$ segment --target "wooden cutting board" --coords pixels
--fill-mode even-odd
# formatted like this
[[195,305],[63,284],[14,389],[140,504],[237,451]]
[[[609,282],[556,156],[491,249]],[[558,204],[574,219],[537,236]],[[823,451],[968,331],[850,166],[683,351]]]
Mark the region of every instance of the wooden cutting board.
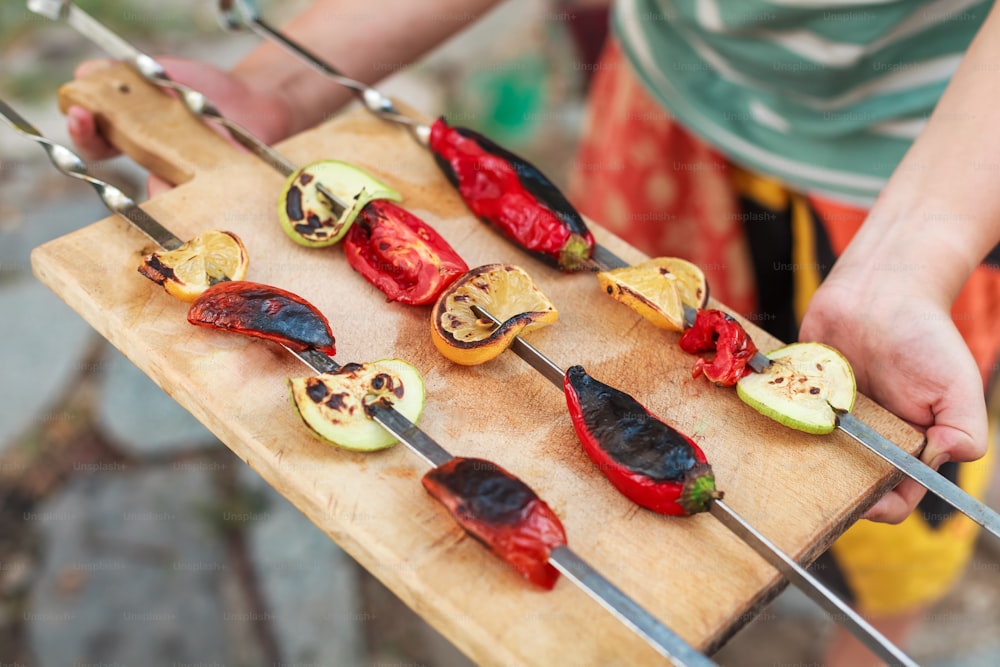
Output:
[[[424,373],[428,399],[420,425],[454,454],[488,458],[518,474],[563,518],[572,548],[692,644],[710,653],[782,588],[778,574],[709,515],[671,519],[637,508],[617,493],[585,457],[573,432],[562,393],[510,352],[480,367],[458,367],[438,355],[429,338],[429,309],[392,304],[350,268],[338,247],[312,251],[294,244],[280,231],[275,210],[283,178],[255,157],[238,151],[192,117],[176,102],[119,65],[64,87],[61,103],[76,102],[94,111],[107,135],[142,164],[182,185],[143,204],[147,211],[183,239],[210,228],[232,229],[244,240],[252,259],[248,278],[293,291],[314,303],[332,322],[341,363],[395,357],[410,361]],[[39,247],[31,256],[36,275],[374,575],[478,663],[486,665],[662,665],[658,655],[566,579],[548,594],[533,589],[461,531],[419,485],[426,466],[403,446],[369,455],[341,451],[316,441],[299,421],[287,399],[286,378],[308,373],[292,356],[272,344],[194,327],[186,322],[186,307],[135,271],[151,242],[123,221],[113,216]],[[601,293],[592,274],[565,275],[525,255],[471,215],[430,158],[403,130],[354,111],[281,143],[277,149],[298,165],[325,157],[353,162],[401,190],[407,207],[441,232],[472,266],[503,261],[522,265],[560,309],[560,322],[530,335],[530,342],[564,367],[579,362],[595,377],[623,389],[697,441],[706,452],[731,506],[802,563],[810,562],[899,477],[887,465],[840,433],[819,437],[788,430],[741,404],[734,391],[690,378],[693,357],[678,351],[676,334],[659,330]],[[919,434],[862,396],[855,413],[912,452],[920,446]],[[591,226],[599,241],[630,262],[644,256],[597,225]],[[746,322],[761,349],[772,349],[778,342]]]

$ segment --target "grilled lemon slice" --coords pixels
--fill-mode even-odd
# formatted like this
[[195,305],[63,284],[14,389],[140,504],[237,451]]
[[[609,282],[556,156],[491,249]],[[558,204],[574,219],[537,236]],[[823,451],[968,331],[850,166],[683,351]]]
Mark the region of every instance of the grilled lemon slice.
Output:
[[[540,290],[529,275],[521,268],[511,264],[490,264],[475,268],[460,277],[441,294],[432,311],[431,320],[432,340],[441,354],[453,362],[464,365],[476,365],[491,360],[506,350],[516,336],[557,321],[558,315],[554,305]],[[499,320],[501,326],[495,326],[489,319],[481,319],[471,310],[475,304]]]
[[703,273],[696,265],[678,258],[665,257],[652,259],[637,265],[599,272],[597,276],[599,283],[609,296],[630,307],[658,327],[676,331],[684,331],[684,305],[696,310],[705,306],[709,293],[708,285]]
[[145,257],[138,270],[141,274],[160,285],[171,295],[185,302],[192,302],[209,287],[220,282],[243,279],[248,271],[249,259],[243,243],[235,234],[226,231],[212,230],[198,235],[175,250],[154,252]]

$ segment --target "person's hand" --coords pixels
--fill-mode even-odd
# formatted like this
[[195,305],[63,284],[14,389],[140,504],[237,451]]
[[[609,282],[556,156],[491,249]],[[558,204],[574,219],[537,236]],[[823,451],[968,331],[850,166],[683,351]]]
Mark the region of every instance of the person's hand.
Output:
[[[292,115],[286,103],[281,98],[261,92],[234,74],[223,71],[201,62],[166,57],[157,59],[171,78],[205,94],[224,116],[242,126],[266,143],[271,144],[287,136],[290,132]],[[120,152],[100,134],[92,114],[81,106],[71,106],[67,112],[67,125],[69,136],[86,160],[100,160],[115,156]],[[76,70],[77,79],[109,65],[109,61],[85,61]],[[172,186],[155,176],[150,176],[149,196]]]
[[[923,279],[934,280],[932,268],[887,264],[868,264],[869,269],[860,269],[857,263],[840,266],[840,261],[811,301],[801,326],[800,340],[825,342],[842,352],[853,366],[859,390],[924,433],[927,441],[920,458],[934,470],[947,461],[971,461],[985,455],[987,439],[987,419],[982,381],[976,363],[950,317],[950,303],[932,286],[923,284]],[[908,478],[875,504],[865,516],[874,521],[898,523],[914,510],[926,490]]]

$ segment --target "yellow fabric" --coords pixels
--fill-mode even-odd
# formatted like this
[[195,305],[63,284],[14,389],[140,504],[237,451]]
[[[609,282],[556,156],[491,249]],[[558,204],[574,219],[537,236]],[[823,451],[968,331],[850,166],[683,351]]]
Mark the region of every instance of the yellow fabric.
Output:
[[[861,520],[845,532],[832,547],[834,556],[856,600],[857,608],[866,615],[886,617],[912,612],[933,603],[944,596],[961,575],[970,558],[980,530],[971,520],[956,511],[934,529],[929,525],[918,510],[897,526]],[[737,193],[777,212],[791,212],[793,281],[796,319],[800,322],[811,297],[820,284],[820,274],[815,251],[815,234],[809,205],[806,199],[788,190],[777,180],[735,168],[732,177]],[[958,484],[975,497],[982,499],[988,487],[993,465],[993,435],[998,425],[996,419],[991,419],[991,439],[987,455],[978,461],[960,465]]]
[[821,282],[820,272],[815,256],[815,242],[812,215],[806,198],[787,189],[782,182],[776,179],[733,167],[732,172],[732,181],[737,192],[742,196],[750,199],[767,208],[777,212],[790,209],[793,245],[792,262],[794,289],[794,310],[797,322],[801,323],[811,297]]
[[790,193],[779,180],[744,170],[735,166],[731,167],[731,178],[737,192],[741,195],[751,199],[768,208],[776,211],[787,208],[788,204]]
[[812,216],[807,201],[801,196],[793,194],[791,211],[793,284],[794,302],[794,310],[797,324],[801,324],[810,300],[812,296],[818,288],[821,281],[820,273],[815,253],[815,242]]
[[[874,616],[890,616],[912,611],[930,605],[946,594],[961,575],[971,556],[980,528],[969,519],[957,511],[935,528],[931,528],[918,510],[897,526],[876,523],[862,520],[851,527],[833,544],[833,553],[856,597],[857,606],[863,613]],[[994,458],[993,446],[995,437],[991,436],[987,456],[975,462],[961,464],[959,471],[959,485],[975,497],[982,499],[988,486]],[[995,433],[995,422],[989,431]]]

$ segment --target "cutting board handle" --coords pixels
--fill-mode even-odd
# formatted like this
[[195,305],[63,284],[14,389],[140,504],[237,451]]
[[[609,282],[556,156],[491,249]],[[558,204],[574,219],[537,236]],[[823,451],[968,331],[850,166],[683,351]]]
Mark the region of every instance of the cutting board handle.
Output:
[[188,181],[200,172],[214,170],[226,162],[240,157],[239,150],[202,121],[190,113],[182,102],[153,85],[122,63],[113,63],[109,67],[96,69],[84,77],[65,84],[59,89],[59,106],[64,114],[70,106],[78,105],[93,113],[100,132],[117,148],[154,174],[178,186]]

